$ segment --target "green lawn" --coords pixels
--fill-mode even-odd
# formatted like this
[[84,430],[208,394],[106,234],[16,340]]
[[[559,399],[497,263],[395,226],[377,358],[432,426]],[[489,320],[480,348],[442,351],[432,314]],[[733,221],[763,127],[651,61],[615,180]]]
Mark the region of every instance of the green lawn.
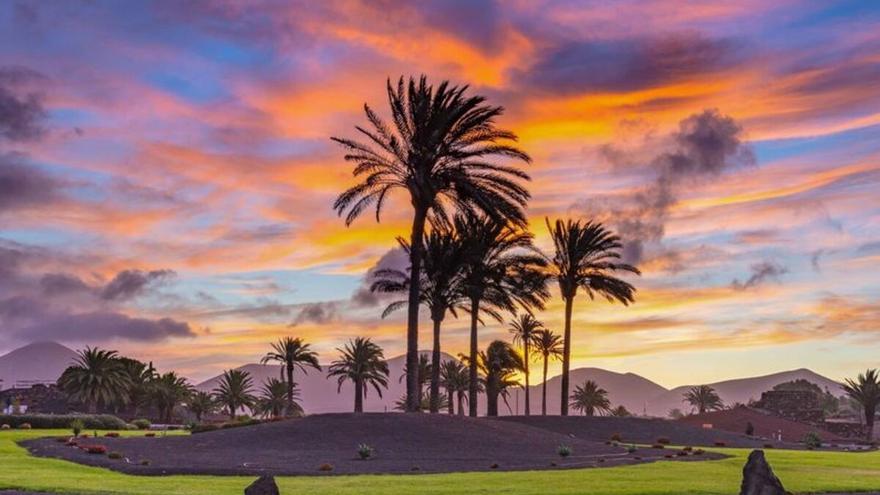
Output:
[[[693,494],[738,494],[741,470],[749,451],[738,449],[715,449],[734,456],[720,461],[664,462],[613,468],[547,471],[471,473],[431,475],[397,475],[280,477],[278,481],[283,493],[336,494],[408,494],[418,490],[419,495],[476,493],[493,494],[613,494],[618,495],[641,494],[670,495]],[[41,436],[69,434],[61,430],[0,431],[0,489],[22,489],[62,493],[165,494],[240,495],[253,478],[247,477],[186,476],[133,476],[58,460],[31,457],[16,441]],[[808,493],[838,491],[866,491],[880,487],[880,452],[862,453],[842,453],[770,450],[766,454],[772,466],[787,488],[796,493]],[[136,436],[142,432],[124,432]]]

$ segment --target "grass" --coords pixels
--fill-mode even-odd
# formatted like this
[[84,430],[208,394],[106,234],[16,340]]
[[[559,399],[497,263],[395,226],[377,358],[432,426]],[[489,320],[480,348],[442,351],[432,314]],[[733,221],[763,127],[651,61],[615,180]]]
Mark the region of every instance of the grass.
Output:
[[[660,495],[706,494],[728,495],[738,493],[742,467],[749,452],[744,449],[712,449],[733,456],[727,459],[715,461],[673,462],[664,461],[633,466],[595,469],[440,474],[432,475],[379,475],[278,477],[281,493],[340,494],[409,494],[416,486],[420,495],[450,495],[464,493],[525,495],[551,493],[555,494]],[[228,476],[134,476],[60,460],[32,457],[15,442],[33,437],[70,435],[67,430],[0,430],[0,488],[79,494],[103,494],[240,495],[254,477]],[[766,456],[787,489],[795,493],[847,492],[867,491],[880,486],[880,452],[858,453],[768,450]],[[122,435],[142,435],[143,432],[131,431]]]

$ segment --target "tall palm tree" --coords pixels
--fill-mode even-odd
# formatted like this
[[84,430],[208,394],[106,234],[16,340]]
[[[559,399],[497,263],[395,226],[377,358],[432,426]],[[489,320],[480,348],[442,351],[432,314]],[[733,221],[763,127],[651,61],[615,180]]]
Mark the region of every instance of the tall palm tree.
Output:
[[213,390],[216,401],[224,405],[231,419],[235,419],[236,412],[243,407],[253,407],[255,400],[252,392],[253,388],[253,381],[251,375],[246,371],[233,369],[224,371],[220,378],[219,385]]
[[152,363],[144,363],[135,359],[124,357],[117,357],[118,361],[125,371],[130,383],[127,396],[123,402],[131,405],[133,409],[132,416],[138,416],[141,407],[146,405],[150,398],[152,385],[158,374]]
[[515,374],[524,370],[524,363],[522,358],[510,344],[503,341],[497,340],[490,343],[485,352],[479,353],[479,368],[483,372],[487,399],[487,416],[493,417],[498,415],[498,399],[500,395],[507,403],[508,388],[521,385],[515,378]]
[[846,379],[843,387],[848,396],[862,406],[865,418],[866,430],[866,440],[869,442],[873,441],[873,432],[876,409],[880,403],[880,379],[876,369],[869,369],[863,374],[859,374],[856,380]]
[[525,406],[524,411],[526,416],[530,416],[530,399],[529,376],[529,356],[530,348],[536,340],[538,331],[544,329],[542,322],[538,321],[532,314],[524,313],[511,322],[510,330],[513,335],[514,344],[518,344],[522,346],[523,352],[523,357],[525,381]]
[[569,378],[571,349],[571,323],[573,303],[579,289],[583,289],[591,300],[598,296],[603,297],[610,302],[618,301],[625,305],[634,302],[635,287],[613,275],[617,272],[640,273],[637,268],[628,264],[618,262],[622,245],[620,238],[609,231],[600,223],[557,219],[552,227],[549,219],[545,219],[549,231],[554,243],[555,251],[552,257],[548,257],[552,277],[556,279],[565,305],[563,363],[561,391],[561,415],[568,415]]
[[282,364],[281,377],[287,387],[287,414],[291,415],[296,413],[297,406],[294,400],[294,391],[295,383],[293,379],[294,368],[299,368],[303,373],[307,373],[307,367],[311,367],[320,371],[321,367],[318,362],[317,353],[311,350],[310,345],[306,343],[300,338],[294,338],[287,336],[272,344],[273,351],[268,353],[261,359],[261,364],[276,362]]
[[[462,265],[463,259],[462,244],[455,234],[446,229],[434,229],[425,236],[420,295],[420,303],[428,307],[433,325],[433,339],[430,388],[430,412],[435,413],[440,409],[441,327],[448,311],[457,319],[457,310],[465,309],[465,300],[462,283]],[[393,269],[385,269],[374,272],[375,280],[371,287],[371,291],[386,292],[407,292],[409,283],[409,275],[405,271]],[[391,302],[383,313],[383,318],[395,310],[408,305],[406,300]],[[406,252],[410,253],[410,245],[404,239],[399,241]]]
[[196,418],[196,422],[201,422],[205,415],[213,413],[216,409],[216,402],[211,394],[203,391],[195,391],[187,400],[186,407]]
[[542,415],[547,415],[547,383],[548,363],[550,359],[558,360],[562,358],[563,354],[563,347],[562,338],[558,335],[547,329],[537,330],[534,342],[535,350],[543,359],[542,405]]
[[[485,97],[466,95],[468,86],[452,86],[445,80],[435,89],[423,75],[418,81],[411,77],[406,85],[402,76],[395,88],[388,79],[387,92],[393,125],[389,126],[368,105],[364,105],[369,127],[355,127],[365,140],[331,138],[346,149],[345,160],[355,163],[353,175],[363,181],[345,191],[336,200],[332,208],[350,224],[364,211],[374,205],[377,222],[387,198],[394,192],[402,191],[414,209],[410,234],[410,276],[407,327],[407,361],[413,371],[418,361],[418,314],[423,236],[427,222],[437,225],[448,223],[449,209],[483,213],[498,221],[525,225],[524,209],[530,194],[519,182],[529,180],[529,176],[517,167],[497,163],[497,157],[530,162],[529,156],[514,146],[515,134],[497,127],[495,121],[503,112],[503,107],[485,105]],[[416,376],[412,373],[407,379],[407,403],[409,412],[418,411],[420,398]]]
[[499,224],[487,218],[459,214],[455,219],[455,229],[464,244],[465,262],[463,269],[463,281],[465,293],[469,302],[468,311],[470,315],[469,392],[468,397],[470,417],[477,417],[478,355],[478,325],[481,321],[481,315],[487,315],[499,322],[503,321],[502,312],[516,313],[518,306],[528,310],[544,308],[543,302],[549,295],[546,285],[546,276],[542,273],[547,263],[535,250],[532,244],[532,235],[508,225]]
[[464,415],[464,403],[466,400],[466,394],[468,390],[468,381],[469,377],[467,367],[460,361],[456,359],[450,359],[443,362],[441,366],[441,384],[446,389],[448,414],[453,416],[456,403],[457,403],[459,415]]
[[708,411],[724,409],[724,404],[720,397],[712,387],[707,385],[691,387],[683,396],[685,401],[695,408],[700,415]]
[[157,408],[160,420],[166,424],[171,424],[174,408],[187,399],[193,391],[192,387],[185,378],[178,376],[174,371],[161,374],[151,383],[150,394],[153,402]]
[[597,413],[600,414],[610,412],[611,406],[609,399],[607,397],[607,391],[599,387],[595,381],[587,380],[581,385],[577,386],[570,397],[570,404],[573,409],[580,411],[587,416],[593,416]]
[[339,349],[341,356],[329,366],[328,378],[333,377],[338,377],[338,392],[346,380],[352,381],[355,389],[354,406],[354,413],[363,413],[363,401],[369,386],[373,387],[381,398],[383,388],[387,388],[389,371],[382,348],[368,338],[358,337],[348,342],[343,349]]
[[[274,378],[269,378],[264,384],[260,391],[260,395],[255,402],[257,412],[264,417],[278,418],[286,411],[291,411],[287,397],[287,393],[289,389],[288,385],[285,381]],[[293,414],[302,414],[302,407],[296,402],[294,402]],[[295,386],[294,391],[294,397],[298,397],[299,393]]]
[[86,347],[86,349],[79,351],[72,366],[68,367],[62,374],[58,381],[59,387],[67,393],[73,399],[86,405],[90,413],[96,413],[99,405],[104,406],[120,402],[126,402],[131,384],[130,379],[119,359],[116,351]]

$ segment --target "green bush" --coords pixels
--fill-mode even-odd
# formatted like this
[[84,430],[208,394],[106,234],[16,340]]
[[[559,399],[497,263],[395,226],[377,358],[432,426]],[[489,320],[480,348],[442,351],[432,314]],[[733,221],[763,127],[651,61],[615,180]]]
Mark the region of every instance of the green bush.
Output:
[[58,415],[50,414],[25,414],[23,415],[0,415],[0,424],[8,424],[14,428],[20,428],[22,424],[30,424],[32,428],[41,429],[66,429],[71,428],[71,422],[77,419],[82,420],[84,428],[90,429],[113,430],[124,430],[127,424],[117,417],[110,415],[91,415],[69,414]]
[[373,456],[374,452],[373,448],[366,444],[360,444],[358,447],[358,455],[362,460],[366,460]]
[[150,428],[151,424],[151,423],[148,419],[144,419],[142,418],[140,419],[136,419],[132,421],[132,424],[140,430],[146,430]]
[[73,433],[74,437],[79,437],[80,434],[85,427],[85,424],[83,420],[79,418],[70,421],[70,427]]
[[565,458],[570,456],[572,452],[572,450],[569,446],[565,445],[559,445],[557,448],[557,454],[561,457]]
[[808,432],[804,437],[802,441],[808,448],[818,448],[822,446],[822,441],[820,436],[815,432]]

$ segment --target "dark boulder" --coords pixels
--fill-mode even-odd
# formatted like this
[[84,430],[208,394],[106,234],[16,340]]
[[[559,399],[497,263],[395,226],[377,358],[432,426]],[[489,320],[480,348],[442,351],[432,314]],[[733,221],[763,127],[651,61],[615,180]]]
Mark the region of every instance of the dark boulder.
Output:
[[753,450],[749,455],[748,460],[743,469],[743,478],[741,488],[740,495],[788,495],[780,480],[775,476],[770,466],[766,461],[763,450]]
[[245,495],[280,495],[279,490],[275,482],[274,477],[265,475],[259,478],[246,488],[244,492]]

